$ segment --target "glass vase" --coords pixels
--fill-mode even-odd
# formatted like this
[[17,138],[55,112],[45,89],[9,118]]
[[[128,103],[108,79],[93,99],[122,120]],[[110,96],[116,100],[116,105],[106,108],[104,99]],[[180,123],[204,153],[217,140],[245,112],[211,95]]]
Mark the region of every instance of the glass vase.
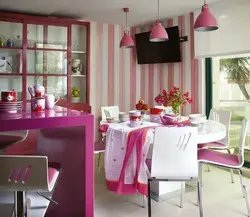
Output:
[[179,121],[181,118],[181,106],[175,106],[177,107],[172,107],[172,111],[178,118]]

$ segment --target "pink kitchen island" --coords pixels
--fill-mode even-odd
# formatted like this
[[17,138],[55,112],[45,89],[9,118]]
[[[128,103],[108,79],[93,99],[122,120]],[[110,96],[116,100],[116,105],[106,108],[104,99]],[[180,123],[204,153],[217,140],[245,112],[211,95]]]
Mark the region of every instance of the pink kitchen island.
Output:
[[[37,195],[30,195],[31,199],[31,216],[37,216],[56,217],[54,216],[67,217],[71,216],[78,217],[94,217],[94,118],[92,114],[82,112],[56,106],[53,110],[48,110],[44,112],[30,112],[30,104],[27,104],[22,112],[15,114],[0,114],[0,132],[9,131],[29,130],[29,134],[37,138],[30,140],[28,139],[15,147],[9,147],[11,153],[16,151],[14,154],[22,154],[22,146],[27,150],[27,146],[35,147],[29,154],[32,154],[48,156],[49,162],[59,162],[62,167],[62,172],[59,178],[56,188],[53,193],[53,200],[57,201],[58,205],[50,203],[46,200]],[[0,192],[0,216],[3,216],[4,209],[3,202],[7,197],[10,203],[12,203],[13,193]],[[7,148],[6,154],[9,154]],[[27,154],[25,149],[23,153]],[[12,204],[7,204],[11,206]]]

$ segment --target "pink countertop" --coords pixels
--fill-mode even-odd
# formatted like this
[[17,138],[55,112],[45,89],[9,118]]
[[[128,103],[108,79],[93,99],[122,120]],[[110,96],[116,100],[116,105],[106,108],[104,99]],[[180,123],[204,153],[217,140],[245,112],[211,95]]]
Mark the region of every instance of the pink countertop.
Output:
[[[80,177],[82,181],[76,186],[79,191],[78,197],[80,197],[79,201],[85,201],[79,205],[82,209],[75,210],[62,203],[59,210],[59,207],[56,212],[64,212],[63,207],[68,208],[69,212],[59,216],[76,216],[73,212],[79,212],[77,217],[94,217],[94,115],[57,106],[53,109],[42,112],[30,112],[30,104],[25,104],[23,111],[13,114],[0,113],[0,132],[7,131],[30,130],[49,129],[61,127],[71,128],[77,126],[82,126],[82,135],[82,140],[76,140],[77,145],[72,151],[72,147],[67,144],[73,145],[67,141],[74,141],[75,138],[70,138],[65,140],[61,134],[58,134],[57,145],[55,145],[56,141],[51,139],[43,140],[42,144],[47,152],[43,152],[50,157],[54,153],[62,162],[58,161],[64,166],[64,176],[62,175],[60,183],[66,182],[68,183],[72,182],[71,177]],[[73,188],[68,184],[62,187],[64,195],[68,196],[67,190]],[[73,170],[70,166],[73,162],[77,163],[78,170]],[[59,147],[58,152],[53,153],[54,147]],[[48,212],[48,216],[57,216],[59,215],[50,215]],[[74,153],[73,157],[68,153]],[[76,173],[72,176],[72,170]],[[60,189],[60,184],[59,185],[59,191]],[[66,146],[64,147],[65,142]],[[69,137],[68,133],[66,133]]]
[[94,119],[93,115],[88,113],[78,111],[56,106],[51,110],[46,110],[43,112],[31,112],[30,107],[30,103],[24,106],[24,110],[17,113],[9,114],[4,113],[0,113],[0,132],[4,131],[21,130],[41,129],[46,128],[65,127],[78,126],[93,125]]

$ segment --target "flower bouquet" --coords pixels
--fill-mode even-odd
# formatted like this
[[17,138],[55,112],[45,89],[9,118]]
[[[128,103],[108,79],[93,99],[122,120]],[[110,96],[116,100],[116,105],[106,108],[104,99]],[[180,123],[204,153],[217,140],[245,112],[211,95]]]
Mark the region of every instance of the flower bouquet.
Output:
[[172,107],[172,110],[175,115],[180,115],[180,111],[182,106],[188,103],[191,103],[192,101],[191,97],[189,96],[189,92],[185,92],[180,88],[174,86],[172,90],[171,90],[168,94],[166,90],[164,90],[159,94],[155,97],[155,101],[157,104],[165,106],[165,107],[170,106]]

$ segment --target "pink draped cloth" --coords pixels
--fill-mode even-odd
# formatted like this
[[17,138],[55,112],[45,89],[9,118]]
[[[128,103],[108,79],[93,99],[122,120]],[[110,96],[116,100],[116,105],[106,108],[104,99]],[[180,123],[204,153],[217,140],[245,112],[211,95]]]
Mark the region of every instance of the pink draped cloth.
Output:
[[108,189],[119,194],[134,194],[138,192],[142,194],[147,195],[147,181],[148,177],[147,168],[145,162],[147,155],[148,150],[150,143],[147,139],[148,130],[153,127],[147,127],[134,130],[130,132],[117,131],[110,128],[107,133],[107,143],[105,155],[105,167],[107,186]]

